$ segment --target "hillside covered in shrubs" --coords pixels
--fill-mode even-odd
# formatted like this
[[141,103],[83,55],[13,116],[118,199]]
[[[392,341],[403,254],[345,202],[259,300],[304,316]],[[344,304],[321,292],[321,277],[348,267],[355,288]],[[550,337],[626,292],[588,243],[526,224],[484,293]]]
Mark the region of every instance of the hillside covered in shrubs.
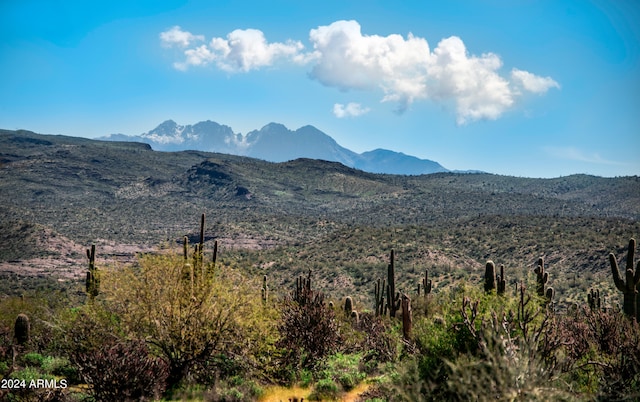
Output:
[[348,400],[632,400],[640,397],[639,265],[635,240],[640,232],[640,178],[601,178],[581,175],[552,179],[529,179],[480,174],[445,174],[402,176],[368,174],[334,163],[311,160],[270,163],[248,158],[195,152],[161,153],[135,143],[115,143],[3,130],[0,134],[0,379],[0,399],[14,401],[209,400],[213,401]]

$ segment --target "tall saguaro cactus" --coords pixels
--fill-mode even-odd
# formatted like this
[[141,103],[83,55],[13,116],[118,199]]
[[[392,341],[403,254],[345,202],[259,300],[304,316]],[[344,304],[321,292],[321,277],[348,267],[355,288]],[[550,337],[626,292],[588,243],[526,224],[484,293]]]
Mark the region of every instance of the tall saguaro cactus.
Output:
[[636,245],[636,240],[632,237],[629,242],[629,246],[627,254],[625,277],[623,279],[619,270],[617,260],[613,253],[609,253],[609,259],[612,270],[613,277],[616,288],[623,293],[623,312],[630,317],[640,321],[640,298],[637,297],[640,280],[640,260],[634,272],[634,256]]
[[374,285],[375,310],[375,315],[380,316],[385,314],[385,303],[384,295],[386,288],[386,280],[382,279],[382,283],[379,277]]
[[267,282],[267,275],[264,275],[263,278],[263,286],[261,290],[261,296],[263,303],[265,303],[266,304],[268,300],[269,288]]
[[95,251],[96,247],[94,243],[90,249],[86,250],[89,261],[89,268],[86,275],[86,281],[85,285],[86,289],[86,292],[92,301],[99,293],[100,280],[98,271],[95,265]]
[[395,285],[395,275],[394,250],[392,249],[390,253],[390,262],[388,266],[388,270],[387,297],[387,305],[389,312],[390,317],[395,317],[397,312],[400,308],[401,302],[400,293],[396,292]]
[[218,246],[218,242],[216,239],[214,242],[213,249],[212,262],[208,267],[207,274],[210,278],[213,273],[214,272],[217,259]]
[[205,220],[205,213],[202,213],[201,218],[199,245],[198,252],[199,250],[199,261],[201,265],[203,264],[204,260],[204,242]]

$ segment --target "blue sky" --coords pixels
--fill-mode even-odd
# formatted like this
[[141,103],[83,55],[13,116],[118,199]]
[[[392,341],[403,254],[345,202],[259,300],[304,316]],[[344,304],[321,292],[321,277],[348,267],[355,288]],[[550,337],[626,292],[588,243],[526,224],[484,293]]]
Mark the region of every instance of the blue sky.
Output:
[[357,152],[385,148],[437,161],[449,169],[477,169],[499,174],[533,177],[555,177],[577,173],[611,176],[640,175],[640,2],[630,1],[337,1],[314,2],[304,1],[58,1],[2,0],[0,6],[0,128],[95,138],[113,133],[141,134],[170,118],[183,125],[210,119],[244,133],[276,121],[292,129],[310,124],[332,136],[338,143]]

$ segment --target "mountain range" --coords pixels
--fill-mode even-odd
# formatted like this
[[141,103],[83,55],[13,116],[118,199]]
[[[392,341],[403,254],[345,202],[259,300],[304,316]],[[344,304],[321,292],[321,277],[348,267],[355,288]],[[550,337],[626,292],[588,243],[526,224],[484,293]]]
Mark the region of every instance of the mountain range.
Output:
[[245,135],[233,131],[231,127],[208,120],[191,125],[180,125],[172,120],[167,120],[152,130],[135,136],[120,134],[113,134],[98,139],[104,140],[148,143],[156,151],[177,151],[194,150],[252,157],[272,162],[284,162],[300,158],[316,159],[342,163],[346,166],[372,173],[415,175],[436,173],[449,171],[437,162],[383,149],[377,149],[359,154],[339,145],[331,136],[308,124],[293,131],[278,123],[270,123],[258,130],[251,131]]

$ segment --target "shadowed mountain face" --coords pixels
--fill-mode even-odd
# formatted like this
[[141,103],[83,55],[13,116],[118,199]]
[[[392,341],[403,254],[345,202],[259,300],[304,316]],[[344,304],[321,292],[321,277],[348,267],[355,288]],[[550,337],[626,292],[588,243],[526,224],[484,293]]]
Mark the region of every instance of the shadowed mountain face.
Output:
[[305,158],[339,162],[347,166],[374,173],[414,175],[446,172],[447,170],[436,162],[415,157],[392,151],[379,149],[361,154],[356,153],[339,145],[333,138],[312,126],[308,125],[293,131],[281,124],[271,123],[258,130],[251,131],[245,135],[234,133],[231,128],[211,121],[200,122],[194,125],[181,126],[169,119],[152,130],[137,136],[128,136],[121,134],[113,134],[102,139],[116,141],[136,141],[150,144],[154,150],[169,151],[195,150],[253,157],[272,162],[283,162],[299,158]]

